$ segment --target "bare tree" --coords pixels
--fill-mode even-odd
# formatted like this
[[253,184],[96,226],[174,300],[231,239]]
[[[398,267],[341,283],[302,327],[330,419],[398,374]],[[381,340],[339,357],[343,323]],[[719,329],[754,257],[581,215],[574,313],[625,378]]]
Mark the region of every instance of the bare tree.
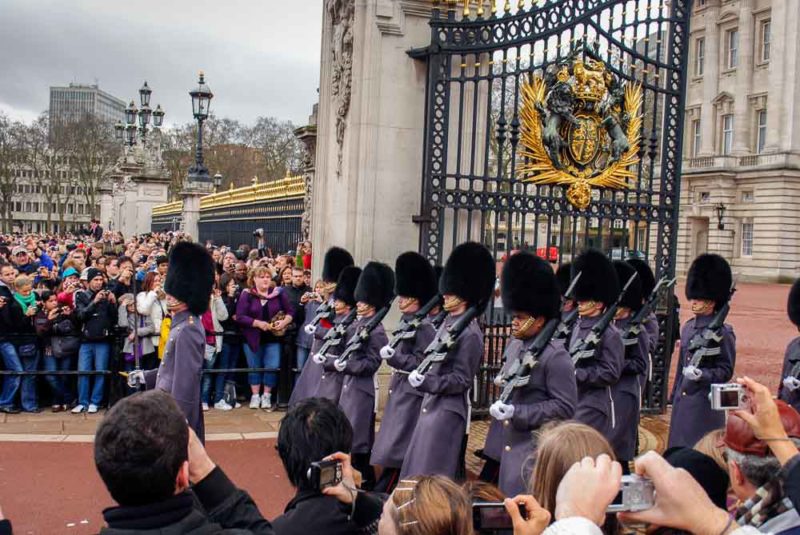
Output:
[[89,215],[94,218],[99,216],[97,203],[103,178],[113,169],[121,148],[114,138],[112,126],[93,115],[87,114],[66,126],[68,134],[68,144],[71,160],[71,167],[77,174],[77,184],[81,187],[83,195],[87,204]]
[[13,122],[4,114],[0,111],[0,228],[5,232],[10,232],[12,224],[12,200],[17,170],[22,159],[21,140],[21,132],[23,125],[18,122]]
[[193,141],[195,134],[193,125],[190,123],[183,126],[176,127],[163,131],[162,144],[162,158],[169,174],[170,180],[168,195],[170,200],[176,200],[183,188],[188,168],[193,160]]
[[301,173],[303,156],[302,146],[293,133],[295,129],[294,125],[289,121],[283,122],[271,117],[259,117],[256,121],[255,125],[249,128],[246,137],[248,145],[259,150],[263,157],[263,177],[268,181],[281,179],[290,174]]

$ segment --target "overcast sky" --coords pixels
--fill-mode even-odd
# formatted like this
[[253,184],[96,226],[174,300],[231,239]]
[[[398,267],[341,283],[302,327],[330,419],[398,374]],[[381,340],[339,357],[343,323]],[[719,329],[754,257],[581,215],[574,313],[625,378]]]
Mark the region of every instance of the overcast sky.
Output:
[[151,106],[160,103],[166,112],[165,123],[185,123],[192,119],[189,91],[196,83],[198,70],[203,70],[213,94],[212,111],[218,116],[234,118],[249,124],[258,116],[271,116],[305,125],[318,95],[322,0],[0,0],[0,109],[17,119],[29,121],[48,108],[50,86],[77,83],[99,83],[100,88],[126,101],[136,97],[138,107],[138,89],[146,79],[153,91]]

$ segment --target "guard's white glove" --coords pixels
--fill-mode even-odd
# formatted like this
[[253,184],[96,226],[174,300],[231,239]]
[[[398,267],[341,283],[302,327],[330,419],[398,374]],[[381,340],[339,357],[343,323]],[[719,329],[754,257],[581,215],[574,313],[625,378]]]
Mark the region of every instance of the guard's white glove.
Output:
[[337,360],[334,361],[334,368],[339,372],[343,372],[347,366],[347,362],[345,361],[341,361],[337,359]]
[[800,387],[800,380],[793,376],[786,376],[783,381],[783,386],[787,389],[792,392],[797,391]]
[[514,405],[506,404],[498,400],[491,405],[490,410],[490,415],[499,421],[502,421],[510,419],[514,416],[515,409]]
[[695,382],[699,381],[702,377],[702,371],[695,366],[689,365],[684,367],[682,373],[685,378],[691,381]]
[[311,335],[313,335],[316,329],[314,325],[310,324],[308,324],[304,326],[304,330],[306,334]]
[[129,387],[133,389],[137,388],[141,385],[145,385],[145,378],[143,370],[134,370],[129,372],[127,378],[127,383]]
[[408,380],[412,387],[417,388],[422,384],[425,378],[425,375],[420,373],[416,370],[415,370],[408,375]]
[[494,377],[493,382],[495,386],[499,387],[503,387],[505,383],[505,381],[502,374],[499,374]]
[[379,354],[380,352],[380,357],[385,360],[387,360],[393,357],[395,353],[395,352],[394,348],[393,348],[388,345],[381,347]]
[[315,363],[321,365],[323,365],[326,361],[326,357],[320,353],[315,353],[312,358]]

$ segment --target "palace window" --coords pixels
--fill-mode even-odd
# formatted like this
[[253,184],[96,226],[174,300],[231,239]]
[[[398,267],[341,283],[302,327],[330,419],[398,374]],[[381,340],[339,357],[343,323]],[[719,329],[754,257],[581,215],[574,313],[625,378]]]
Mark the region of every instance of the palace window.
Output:
[[727,114],[722,117],[722,132],[721,155],[727,155],[731,154],[733,142],[734,128],[734,116],[731,114]]
[[742,222],[741,227],[741,256],[752,256],[753,246],[753,222]]
[[761,22],[760,29],[760,38],[761,50],[760,52],[761,62],[768,62],[770,59],[771,21],[768,19]]
[[698,119],[692,121],[692,156],[695,157],[699,154],[701,146],[701,121]]
[[702,76],[704,72],[705,46],[705,39],[701,37],[695,40],[695,64],[694,66],[695,76]]
[[726,65],[728,69],[735,69],[738,65],[739,32],[737,28],[726,32]]
[[761,110],[757,112],[757,128],[756,151],[759,154],[763,153],[766,142],[767,130],[767,114],[766,110]]
[[752,190],[748,190],[746,191],[742,191],[741,194],[741,202],[744,203],[752,203],[754,199],[754,194]]

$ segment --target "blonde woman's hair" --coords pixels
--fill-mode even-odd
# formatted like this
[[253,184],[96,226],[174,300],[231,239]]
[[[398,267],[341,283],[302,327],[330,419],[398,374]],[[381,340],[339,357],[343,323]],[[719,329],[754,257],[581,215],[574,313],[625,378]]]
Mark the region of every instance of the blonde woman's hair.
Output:
[[15,278],[14,283],[15,289],[18,291],[26,287],[33,285],[33,278],[26,275],[19,275]]
[[469,497],[465,491],[451,480],[441,476],[418,476],[400,481],[389,499],[391,505],[390,514],[398,535],[473,535],[471,504]]
[[589,426],[579,423],[570,421],[557,424],[547,427],[540,433],[537,446],[536,459],[531,485],[531,492],[541,506],[549,511],[555,519],[556,493],[559,485],[564,476],[574,463],[579,462],[586,456],[595,458],[601,454],[607,454],[615,461],[614,452],[608,441],[598,432]]
[[728,470],[728,466],[723,455],[723,450],[717,445],[720,444],[725,432],[725,429],[718,429],[709,432],[705,435],[694,445],[693,449],[710,457],[719,465],[722,470],[726,471]]
[[263,266],[256,266],[249,271],[248,274],[247,284],[248,288],[254,288],[254,279],[257,277],[263,276],[263,274],[268,273],[272,279],[273,277],[272,271],[269,267]]

